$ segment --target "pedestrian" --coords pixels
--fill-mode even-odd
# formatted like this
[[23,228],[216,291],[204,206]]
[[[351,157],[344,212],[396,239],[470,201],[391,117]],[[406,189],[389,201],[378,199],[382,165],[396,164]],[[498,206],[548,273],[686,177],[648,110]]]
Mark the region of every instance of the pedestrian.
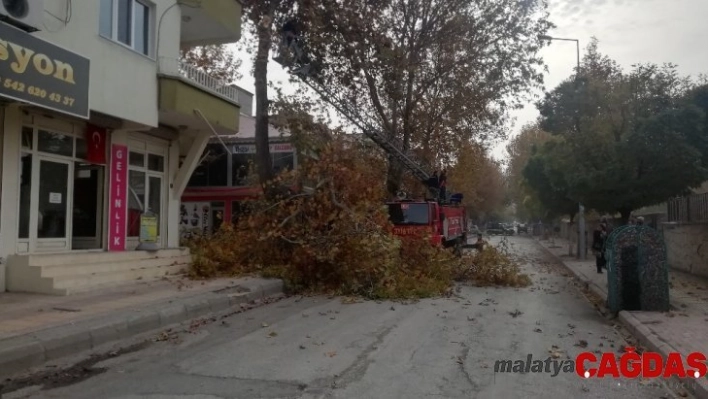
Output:
[[638,216],[636,220],[636,225],[639,226],[643,226],[644,224],[644,217],[642,216]]
[[604,250],[604,246],[607,239],[608,230],[606,222],[601,222],[594,231],[592,248],[594,253],[596,257],[596,263],[597,273],[602,274],[603,272],[603,268],[606,268],[606,260]]
[[439,180],[439,187],[440,199],[442,200],[446,200],[447,196],[446,195],[446,188],[447,174],[447,170],[445,169],[444,168],[440,175]]

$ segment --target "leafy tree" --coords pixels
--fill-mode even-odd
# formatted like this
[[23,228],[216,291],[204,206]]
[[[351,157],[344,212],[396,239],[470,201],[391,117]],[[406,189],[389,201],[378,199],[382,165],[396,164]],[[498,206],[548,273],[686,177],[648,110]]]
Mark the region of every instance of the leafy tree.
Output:
[[[545,142],[538,151],[534,151],[522,171],[523,176],[528,185],[533,191],[534,195],[542,205],[543,211],[539,218],[547,220],[564,215],[569,215],[572,220],[579,204],[571,198],[566,184],[563,158],[564,143],[562,138]],[[534,211],[539,212],[538,205]],[[525,199],[525,201],[533,201],[533,199]]]
[[[540,0],[509,0],[487,1],[447,0],[431,1],[409,0],[312,0],[309,7],[301,3],[302,17],[307,20],[301,32],[307,47],[307,54],[316,73],[313,77],[326,90],[325,97],[339,99],[351,109],[353,114],[399,142],[404,151],[420,150],[426,162],[433,164],[452,162],[456,149],[473,139],[482,142],[493,136],[503,136],[506,111],[522,104],[524,91],[540,83],[542,60],[537,54],[542,44],[537,38],[552,26],[547,20],[546,3]],[[387,190],[394,194],[402,184],[402,167],[390,159],[387,177]]]
[[556,163],[556,169],[563,174],[569,197],[601,212],[619,212],[625,222],[633,210],[663,202],[668,198],[700,184],[708,177],[706,158],[708,147],[705,136],[705,112],[699,107],[701,95],[697,94],[693,101],[690,93],[701,93],[690,80],[679,76],[674,65],[636,65],[626,74],[616,62],[599,53],[596,41],[591,44],[582,64],[580,78],[566,81],[549,93],[539,105],[542,129],[564,138],[552,158]]
[[508,183],[508,192],[511,200],[516,206],[517,214],[522,220],[537,219],[545,217],[545,212],[540,209],[541,205],[533,190],[529,186],[523,175],[523,170],[536,149],[545,142],[549,140],[551,135],[540,129],[537,124],[531,124],[523,127],[520,133],[510,141],[506,148],[509,160],[506,175]]
[[463,204],[467,209],[470,217],[479,218],[496,211],[503,207],[506,190],[504,178],[499,164],[490,158],[486,150],[479,145],[472,143],[466,143],[459,151],[454,164],[449,169],[448,179],[450,186],[463,194]]
[[241,78],[239,70],[242,61],[229,49],[227,45],[207,45],[180,50],[180,60],[206,73],[215,78],[223,81],[225,86]]

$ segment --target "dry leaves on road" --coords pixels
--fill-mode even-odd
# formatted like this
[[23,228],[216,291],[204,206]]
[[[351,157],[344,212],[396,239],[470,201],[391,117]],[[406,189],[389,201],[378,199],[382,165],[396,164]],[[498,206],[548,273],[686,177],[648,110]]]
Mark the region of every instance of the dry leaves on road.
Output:
[[558,347],[559,346],[553,345],[548,351],[551,355],[552,358],[557,359],[561,357],[563,354],[565,352]]

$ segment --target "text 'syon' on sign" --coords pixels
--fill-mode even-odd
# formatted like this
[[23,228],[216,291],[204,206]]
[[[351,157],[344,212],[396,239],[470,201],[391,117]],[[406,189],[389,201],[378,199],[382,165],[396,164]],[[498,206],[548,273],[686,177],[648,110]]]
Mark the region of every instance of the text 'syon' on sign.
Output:
[[45,41],[4,23],[0,22],[0,97],[5,97],[86,119],[89,117],[89,90],[90,60],[86,58]]

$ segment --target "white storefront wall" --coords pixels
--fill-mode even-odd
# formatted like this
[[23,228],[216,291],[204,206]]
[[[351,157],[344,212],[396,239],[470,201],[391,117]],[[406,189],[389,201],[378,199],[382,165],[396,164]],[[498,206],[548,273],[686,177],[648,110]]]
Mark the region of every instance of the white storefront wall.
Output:
[[[176,138],[169,140],[141,132],[157,127],[159,117],[158,62],[159,57],[179,59],[181,12],[177,2],[172,0],[131,0],[149,8],[148,52],[143,54],[100,33],[100,0],[81,2],[80,6],[71,7],[70,17],[62,21],[70,0],[45,1],[45,28],[31,35],[90,59],[89,109],[116,119],[122,126],[121,130],[107,130],[106,159],[97,196],[100,205],[95,219],[99,220],[94,241],[87,237],[71,237],[77,227],[73,207],[75,200],[72,188],[80,159],[76,153],[59,155],[22,147],[22,129],[31,127],[36,142],[39,128],[79,140],[84,139],[88,121],[78,118],[15,103],[0,106],[0,173],[2,180],[0,187],[0,293],[5,289],[5,269],[9,256],[41,253],[106,252],[109,248],[108,241],[111,218],[111,151],[113,145],[126,146],[129,151],[145,155],[144,165],[128,165],[128,175],[143,176],[142,192],[137,193],[154,208],[159,207],[159,248],[175,248],[179,247],[179,222],[180,194],[174,186],[180,162],[180,141]],[[38,231],[44,219],[38,208],[41,204],[66,207],[66,237],[50,237]],[[66,189],[44,192],[40,184],[39,169],[48,170],[53,166],[66,169]],[[22,153],[32,155],[32,179],[29,198],[21,191]],[[27,207],[30,211],[27,234],[20,234],[20,224]],[[139,241],[137,236],[125,237],[125,251],[134,250]],[[147,164],[150,157],[159,157],[162,166],[157,168]],[[129,222],[128,207],[124,207],[124,222]],[[129,189],[129,178],[122,183],[125,190]],[[127,236],[130,225],[124,229]]]
[[[24,111],[15,105],[3,108],[2,153],[2,189],[0,199],[0,256],[4,258],[14,254],[61,252],[75,250],[81,250],[72,239],[74,202],[73,183],[77,176],[76,163],[81,158],[38,151],[37,142],[39,131],[65,135],[74,139],[77,143],[85,137],[86,122],[78,119],[45,116]],[[143,167],[129,166],[129,177],[131,169],[135,175],[142,173],[148,186],[157,182],[157,187],[150,190],[153,195],[152,206],[159,208],[160,234],[159,246],[167,248],[171,234],[167,233],[172,226],[167,221],[167,215],[171,213],[170,206],[176,206],[168,197],[168,176],[175,174],[176,164],[170,160],[170,142],[136,132],[116,130],[109,133],[108,150],[112,144],[126,145],[131,153],[144,155],[145,163]],[[41,225],[42,217],[38,209],[40,185],[39,170],[40,162],[53,166],[67,165],[67,184],[64,190],[56,189],[47,201],[66,205],[66,233],[64,238],[44,239],[38,236],[37,226]],[[89,250],[106,250],[109,224],[108,205],[110,186],[110,157],[102,172],[100,190],[96,195],[100,206],[97,229],[99,242]],[[23,154],[32,156],[31,196],[21,189]],[[23,143],[23,129],[32,131],[32,149]],[[134,249],[138,244],[138,236],[127,237],[126,250]],[[29,208],[29,222],[24,220],[25,227],[20,229],[21,219],[26,213]],[[126,181],[122,183],[127,191],[130,182]],[[139,192],[138,195],[148,195],[148,202],[150,193]],[[147,165],[148,158],[153,160],[152,165]],[[159,167],[155,167],[155,160],[159,160]],[[127,208],[124,222],[128,221]],[[95,193],[82,193],[89,197]]]

